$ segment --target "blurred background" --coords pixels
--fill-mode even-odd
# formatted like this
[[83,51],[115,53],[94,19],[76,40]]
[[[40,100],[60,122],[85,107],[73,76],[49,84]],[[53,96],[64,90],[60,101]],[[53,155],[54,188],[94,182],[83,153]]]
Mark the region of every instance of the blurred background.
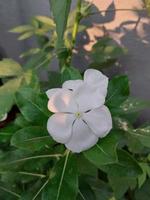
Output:
[[[79,47],[83,45],[82,49],[83,48],[87,51],[89,51],[96,40],[98,38],[104,35],[104,33],[111,36],[118,44],[128,49],[128,54],[120,59],[121,66],[115,66],[106,70],[106,74],[110,77],[115,74],[128,74],[131,84],[131,91],[132,95],[141,99],[150,100],[150,19],[148,16],[147,12],[142,10],[143,4],[141,0],[91,0],[95,7],[95,11],[99,14],[94,15],[87,19],[82,22],[90,25],[85,35],[79,34],[77,44],[78,42]],[[34,39],[30,39],[23,41],[17,41],[17,35],[7,32],[12,28],[19,25],[28,23],[31,18],[36,15],[43,15],[50,16],[50,9],[48,0],[25,0],[27,1],[21,0],[0,0],[0,53],[2,57],[9,57],[19,61],[19,62],[23,62],[23,59],[20,59],[19,56],[22,52],[36,45]],[[77,55],[74,60],[74,65],[85,69],[86,67],[87,61],[83,59],[83,56]],[[150,120],[150,110],[145,110],[142,114],[141,121],[146,121]],[[73,7],[77,1],[73,0]],[[100,11],[106,11],[108,12],[98,12]],[[140,10],[137,12],[132,10]],[[113,11],[117,9],[117,12]]]

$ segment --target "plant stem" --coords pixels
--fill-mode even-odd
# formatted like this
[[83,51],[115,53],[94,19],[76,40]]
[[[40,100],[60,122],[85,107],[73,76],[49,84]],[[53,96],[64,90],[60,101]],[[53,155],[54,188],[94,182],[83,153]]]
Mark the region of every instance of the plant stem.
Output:
[[81,19],[81,10],[82,0],[78,0],[76,9],[76,13],[75,20],[72,33],[72,45],[69,58],[68,61],[69,65],[71,62],[72,57],[74,46],[75,46],[76,38],[78,31],[79,24]]
[[80,14],[81,8],[81,0],[78,0],[77,4],[76,13],[75,21],[72,33],[72,47],[74,47],[76,39],[76,38],[78,31],[79,23],[81,19],[81,12]]

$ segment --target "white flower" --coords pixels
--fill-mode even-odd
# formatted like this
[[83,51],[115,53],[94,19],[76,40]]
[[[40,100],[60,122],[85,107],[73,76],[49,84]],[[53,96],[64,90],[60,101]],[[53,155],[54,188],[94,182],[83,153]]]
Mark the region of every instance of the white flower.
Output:
[[7,113],[5,113],[5,114],[1,116],[0,121],[1,122],[7,119]]
[[105,137],[110,131],[112,127],[112,120],[111,115],[107,107],[104,105],[107,92],[108,78],[100,72],[96,70],[92,69],[87,69],[84,74],[84,80],[71,80],[64,82],[62,88],[51,89],[46,92],[48,97],[49,97],[48,108],[51,112],[55,113],[50,117],[48,121],[47,126],[48,131],[54,140],[65,145],[69,149],[73,152],[80,152],[86,150],[90,148],[96,144],[99,138]]

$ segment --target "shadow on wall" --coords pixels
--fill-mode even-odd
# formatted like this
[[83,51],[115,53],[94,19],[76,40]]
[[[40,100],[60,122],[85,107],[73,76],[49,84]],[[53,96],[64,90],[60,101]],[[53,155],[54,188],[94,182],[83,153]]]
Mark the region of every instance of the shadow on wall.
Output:
[[[142,10],[142,8],[138,9],[138,11],[131,7],[130,10],[120,9],[116,8],[115,1],[113,1],[107,8],[106,12],[100,12],[96,5],[94,6],[93,13],[96,13],[87,19],[81,22],[88,26],[88,31],[78,35],[78,41],[76,49],[78,53],[74,57],[73,61],[76,67],[79,63],[86,68],[87,65],[90,61],[88,56],[88,52],[91,48],[94,43],[104,35],[108,35],[114,39],[118,44],[128,49],[128,54],[119,59],[119,65],[113,67],[106,70],[105,72],[111,77],[112,75],[121,74],[123,73],[128,75],[131,82],[131,93],[132,95],[141,99],[150,100],[150,89],[149,91],[150,83],[150,20],[147,15],[146,11]],[[145,110],[147,111],[143,111],[141,119],[138,121],[146,121],[150,119],[150,110]],[[120,16],[121,20],[117,18]],[[114,10],[119,9],[116,11]],[[119,13],[118,17],[117,15]]]

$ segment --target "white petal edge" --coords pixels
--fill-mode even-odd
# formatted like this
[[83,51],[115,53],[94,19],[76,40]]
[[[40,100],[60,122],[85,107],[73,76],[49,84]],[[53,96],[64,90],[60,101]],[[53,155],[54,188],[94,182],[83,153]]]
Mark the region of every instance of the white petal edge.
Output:
[[85,112],[92,109],[97,108],[104,104],[105,100],[105,96],[101,93],[99,89],[91,86],[85,83],[77,89],[74,93],[74,98],[77,104],[78,104],[78,108],[80,112]]
[[89,111],[91,112],[85,113],[83,114],[83,118],[88,125],[90,127],[97,137],[103,138],[104,137],[109,133],[112,128],[112,119],[111,114],[109,110],[106,106],[102,106],[102,107]]
[[72,133],[72,126],[75,119],[74,115],[72,114],[57,113],[53,115],[48,119],[47,125],[47,129],[50,135],[55,141],[59,143],[63,143],[63,144],[67,142],[70,138]]
[[8,115],[6,112],[5,114],[1,116],[0,121],[1,122],[6,120]]
[[77,112],[77,105],[73,98],[73,92],[68,90],[69,89],[62,89],[60,90],[53,95],[52,96],[49,101],[48,104],[48,108],[50,111],[55,113],[60,112],[68,112],[72,113]]
[[89,69],[85,71],[84,76],[84,81],[90,85],[93,86],[98,87],[104,96],[106,97],[107,93],[108,83],[108,77],[103,74],[99,71],[94,69]]
[[54,89],[50,89],[46,91],[46,94],[49,99],[55,94],[60,91],[61,91],[61,88],[52,88]]
[[65,144],[66,148],[67,148],[73,152],[78,153],[82,152],[83,151],[87,150],[96,144],[98,140],[98,137],[94,135],[94,134],[90,128],[84,123],[82,119],[77,119],[73,125],[72,134],[72,135],[68,143]]
[[83,81],[84,80],[67,80],[69,81],[65,81],[62,86],[62,87],[67,89],[76,90],[81,84],[82,86]]

